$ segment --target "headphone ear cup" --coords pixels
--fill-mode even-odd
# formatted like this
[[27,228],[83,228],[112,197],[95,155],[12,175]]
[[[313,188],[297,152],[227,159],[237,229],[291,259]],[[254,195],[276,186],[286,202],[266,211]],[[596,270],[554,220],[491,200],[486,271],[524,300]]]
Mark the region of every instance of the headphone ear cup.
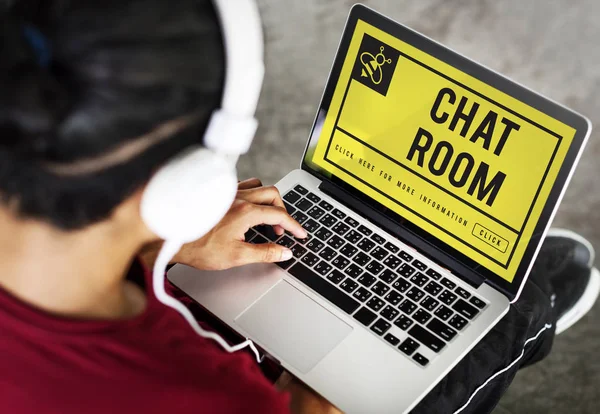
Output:
[[164,166],[152,177],[143,194],[141,204],[141,216],[148,228],[159,237],[165,240],[173,240],[186,243],[199,239],[207,233],[224,217],[234,200],[237,193],[237,174],[232,162],[205,148],[199,148],[174,159]]

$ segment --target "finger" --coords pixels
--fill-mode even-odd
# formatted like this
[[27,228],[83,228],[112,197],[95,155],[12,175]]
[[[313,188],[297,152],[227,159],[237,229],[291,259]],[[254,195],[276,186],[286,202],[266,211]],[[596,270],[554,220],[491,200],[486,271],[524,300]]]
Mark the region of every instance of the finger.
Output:
[[240,248],[239,252],[238,265],[243,265],[255,263],[275,263],[285,261],[291,259],[293,255],[292,251],[286,247],[271,243],[260,244],[254,245],[255,244],[244,243]]
[[307,237],[307,234],[300,224],[291,217],[284,208],[269,206],[258,205],[250,203],[243,204],[240,204],[238,208],[243,209],[240,216],[244,221],[245,228],[251,228],[261,224],[276,226],[279,226],[290,232],[296,237],[302,239]]
[[260,187],[262,187],[262,182],[257,178],[252,178],[238,182],[238,190],[245,190]]
[[238,199],[242,199],[255,204],[268,205],[285,208],[284,204],[279,191],[275,186],[269,186],[267,187],[263,187],[238,191]]

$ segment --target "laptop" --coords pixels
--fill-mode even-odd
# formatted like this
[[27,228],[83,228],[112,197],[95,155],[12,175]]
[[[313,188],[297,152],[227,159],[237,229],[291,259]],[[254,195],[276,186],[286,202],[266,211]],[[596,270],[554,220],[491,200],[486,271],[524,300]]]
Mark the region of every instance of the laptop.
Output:
[[428,38],[361,5],[352,7],[299,169],[290,172],[277,183],[289,213],[310,233],[307,239],[297,240],[288,234],[278,237],[269,226],[251,229],[246,236],[249,243],[275,243],[291,247],[295,258],[280,264],[256,264],[219,272],[198,271],[178,264],[167,275],[174,284],[241,335],[251,339],[283,367],[342,410],[351,413],[400,413],[410,411],[483,337],[505,315],[522,290],[539,249],[592,129],[588,119],[518,84]]

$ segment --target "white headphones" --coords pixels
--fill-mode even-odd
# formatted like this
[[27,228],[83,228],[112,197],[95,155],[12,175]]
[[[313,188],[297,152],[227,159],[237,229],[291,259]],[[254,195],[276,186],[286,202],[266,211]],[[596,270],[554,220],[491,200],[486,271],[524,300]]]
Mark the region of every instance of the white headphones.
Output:
[[148,228],[165,241],[154,266],[153,275],[154,292],[158,300],[179,312],[199,335],[215,340],[229,353],[250,345],[260,362],[260,355],[250,340],[231,348],[219,335],[203,330],[186,307],[166,293],[164,289],[164,275],[167,264],[184,244],[201,238],[222,219],[235,199],[237,191],[237,175],[235,165],[239,156],[247,152],[253,140],[258,124],[254,117],[264,77],[263,46],[263,36],[258,9],[254,0],[213,0],[221,25],[226,52],[226,72],[222,106],[213,113],[204,136],[204,147],[195,147],[169,162],[153,176],[143,194],[141,204],[141,216]]

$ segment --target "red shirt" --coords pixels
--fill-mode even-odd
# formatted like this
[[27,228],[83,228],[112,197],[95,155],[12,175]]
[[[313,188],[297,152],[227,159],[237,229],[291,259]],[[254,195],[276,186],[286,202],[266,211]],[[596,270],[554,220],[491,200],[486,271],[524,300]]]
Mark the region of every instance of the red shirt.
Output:
[[[147,310],[134,319],[123,321],[82,321],[53,316],[38,310],[18,300],[0,288],[0,412],[13,414],[28,413],[145,413],[288,413],[289,395],[278,393],[262,373],[248,353],[228,354],[215,343],[197,336],[179,314],[158,302],[149,288]],[[146,284],[150,286],[150,275],[146,272]]]

